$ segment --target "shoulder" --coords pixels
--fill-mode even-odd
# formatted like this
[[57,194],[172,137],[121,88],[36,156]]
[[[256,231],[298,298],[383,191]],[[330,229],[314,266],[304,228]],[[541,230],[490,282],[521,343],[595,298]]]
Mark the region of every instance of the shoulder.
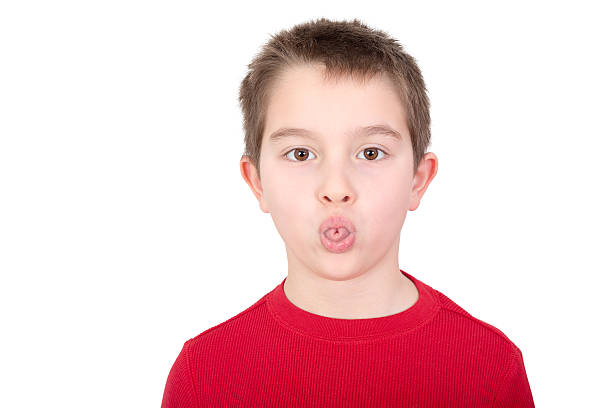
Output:
[[466,359],[471,360],[482,368],[495,371],[497,376],[504,376],[521,358],[521,350],[509,337],[509,336],[497,327],[474,316],[438,290],[431,288],[432,293],[438,298],[440,309],[435,319],[430,323],[429,334],[435,341],[443,346],[443,350],[452,354],[460,355]]
[[439,291],[432,289],[440,304],[440,309],[434,324],[438,328],[440,335],[438,341],[443,344],[445,350],[452,350],[451,355],[460,355],[467,361],[471,361],[474,366],[474,371],[480,372],[493,378],[492,389],[496,407],[515,406],[533,407],[533,401],[521,350],[503,331],[489,323],[475,317],[448,297]]
[[258,321],[265,319],[266,317],[265,303],[267,300],[269,293],[244,310],[224,321],[209,328],[188,340],[190,344],[191,349],[199,349],[203,344],[226,343],[230,336],[235,338],[237,336],[248,335],[251,327],[259,325]]
[[503,331],[489,323],[482,320],[474,316],[443,293],[435,289],[431,288],[432,292],[436,295],[439,301],[440,305],[441,318],[452,322],[453,326],[459,326],[464,327],[467,331],[480,333],[482,337],[487,337],[490,341],[505,345],[512,354],[515,354],[518,347]]

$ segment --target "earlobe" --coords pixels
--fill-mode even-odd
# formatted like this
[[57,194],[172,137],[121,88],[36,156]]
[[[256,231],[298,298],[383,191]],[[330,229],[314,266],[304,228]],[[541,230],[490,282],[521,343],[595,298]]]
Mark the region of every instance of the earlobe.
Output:
[[437,156],[432,152],[427,152],[421,159],[417,168],[417,170],[413,178],[413,184],[411,193],[412,201],[409,210],[413,211],[417,209],[423,196],[429,185],[437,173],[438,163]]
[[240,168],[241,174],[244,179],[259,202],[260,207],[263,212],[268,213],[268,211],[265,205],[265,201],[263,198],[263,190],[260,178],[258,177],[257,172],[256,166],[252,163],[249,157],[245,155],[243,155],[240,161]]

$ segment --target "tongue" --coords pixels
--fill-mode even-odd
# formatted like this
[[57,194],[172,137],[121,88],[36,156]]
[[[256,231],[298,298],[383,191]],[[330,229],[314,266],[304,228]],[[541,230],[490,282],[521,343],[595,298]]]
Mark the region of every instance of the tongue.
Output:
[[325,231],[324,233],[327,238],[331,240],[336,242],[341,240],[347,237],[350,233],[347,229],[343,227],[338,227],[340,228],[331,228]]

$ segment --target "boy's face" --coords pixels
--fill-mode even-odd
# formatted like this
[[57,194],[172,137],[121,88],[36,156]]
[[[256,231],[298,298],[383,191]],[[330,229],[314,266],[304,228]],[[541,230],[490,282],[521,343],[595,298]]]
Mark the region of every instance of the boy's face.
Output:
[[[241,160],[241,173],[257,197],[262,211],[270,213],[277,229],[286,244],[289,269],[303,269],[337,279],[379,267],[397,268],[400,233],[407,211],[416,209],[437,168],[437,159],[433,153],[427,153],[420,163],[417,173],[413,175],[413,153],[403,107],[397,94],[387,77],[375,77],[364,84],[345,78],[338,82],[324,81],[321,75],[322,66],[311,65],[292,68],[280,77],[271,93],[263,136],[260,160],[261,180],[257,176],[255,167],[245,155]],[[332,215],[340,215],[351,221],[355,228],[353,245],[343,253],[332,252],[322,244],[319,231],[320,224]],[[400,140],[379,132],[364,136],[357,134],[358,127],[385,125],[400,133]],[[312,137],[287,136],[272,140],[270,136],[281,128],[305,128]]]

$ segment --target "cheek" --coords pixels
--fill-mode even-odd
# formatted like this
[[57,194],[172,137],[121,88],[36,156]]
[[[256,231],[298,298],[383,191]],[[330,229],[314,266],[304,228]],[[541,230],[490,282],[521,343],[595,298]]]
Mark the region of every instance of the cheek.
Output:
[[395,202],[404,202],[410,197],[410,174],[405,168],[397,168],[390,171],[381,172],[374,177],[368,178],[364,178],[360,190],[362,195],[369,201],[381,202],[390,205]]
[[385,177],[377,180],[377,182],[369,184],[360,189],[361,193],[361,205],[364,209],[363,215],[368,217],[368,223],[372,228],[391,231],[395,226],[400,229],[410,204],[410,183],[408,177]]
[[301,181],[294,177],[287,177],[281,172],[281,176],[269,185],[268,191],[266,191],[266,199],[272,213],[276,213],[280,217],[293,224],[298,224],[308,217],[305,216],[312,213],[312,207],[316,204],[314,198],[313,186]]
[[279,167],[273,170],[270,184],[274,186],[273,188],[276,198],[281,200],[288,201],[290,198],[292,203],[296,202],[298,198],[302,198],[306,196],[312,196],[313,192],[315,189],[315,174],[306,170],[308,169],[297,169],[284,167]]

